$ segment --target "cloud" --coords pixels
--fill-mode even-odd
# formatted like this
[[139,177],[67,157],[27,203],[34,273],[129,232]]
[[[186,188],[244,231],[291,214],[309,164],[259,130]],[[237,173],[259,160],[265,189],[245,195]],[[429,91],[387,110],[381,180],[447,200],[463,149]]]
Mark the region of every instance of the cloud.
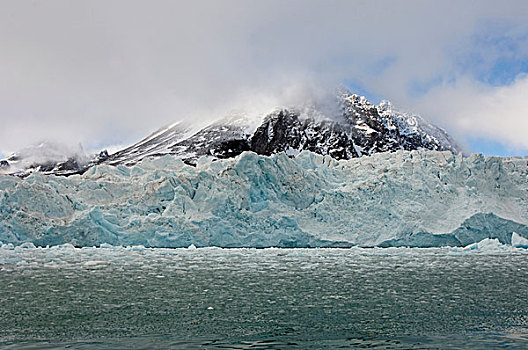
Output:
[[528,96],[528,75],[521,73],[510,85],[497,87],[488,85],[468,79],[462,79],[453,84],[447,84],[433,88],[417,102],[417,107],[433,118],[443,122],[461,135],[466,135],[470,137],[482,137],[499,141],[507,145],[514,150],[528,150],[528,105],[526,97]]
[[[342,82],[353,81],[367,91],[432,118],[452,132],[466,131],[456,107],[473,104],[500,91],[502,82],[518,86],[520,80],[494,79],[492,84],[482,77],[494,69],[501,72],[500,64],[517,67],[507,76],[515,76],[524,69],[526,29],[524,23],[528,15],[528,7],[525,1],[509,1],[505,4],[494,1],[407,1],[398,3],[390,1],[325,1],[303,0],[250,2],[242,0],[206,1],[103,1],[75,2],[67,0],[34,1],[7,0],[0,14],[0,119],[0,153],[9,153],[45,138],[75,145],[81,142],[86,149],[102,148],[106,145],[132,143],[161,126],[182,118],[215,118],[223,111],[237,106],[265,108],[279,102],[299,100],[306,95],[318,95]],[[525,127],[518,124],[515,131],[504,128],[503,140],[522,145],[518,130]],[[439,103],[434,96],[449,96],[460,103],[435,109]],[[490,126],[503,118],[490,115],[485,120]],[[483,126],[474,131],[487,135],[487,129]]]

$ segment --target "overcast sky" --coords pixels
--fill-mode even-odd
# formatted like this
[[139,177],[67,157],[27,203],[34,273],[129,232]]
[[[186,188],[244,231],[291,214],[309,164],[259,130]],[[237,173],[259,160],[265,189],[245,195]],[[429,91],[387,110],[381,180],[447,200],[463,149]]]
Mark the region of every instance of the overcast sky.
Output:
[[0,6],[0,156],[44,139],[56,140],[71,145],[81,142],[85,149],[94,150],[111,145],[133,143],[162,125],[184,118],[213,118],[221,111],[237,106],[263,108],[289,96],[320,89],[331,89],[343,83],[375,101],[390,99],[396,106],[416,112],[445,128],[473,151],[491,154],[528,154],[528,38],[528,1],[423,1],[313,1],[307,0],[213,1],[95,1],[50,1],[2,0]]

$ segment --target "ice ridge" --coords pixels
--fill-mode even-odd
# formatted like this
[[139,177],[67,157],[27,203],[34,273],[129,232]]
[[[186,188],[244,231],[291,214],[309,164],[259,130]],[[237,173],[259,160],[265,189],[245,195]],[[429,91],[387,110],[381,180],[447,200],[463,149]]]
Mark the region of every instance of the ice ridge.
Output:
[[0,175],[0,242],[18,245],[29,242],[39,246],[69,244],[77,246],[121,245],[125,246],[142,245],[149,247],[186,247],[190,246],[249,247],[408,246],[426,247],[443,246],[466,246],[488,238],[510,244],[528,239],[528,164],[526,159],[454,155],[448,151],[417,150],[380,153],[364,157],[338,161],[330,157],[304,151],[292,158],[283,153],[266,156],[245,152],[234,158],[215,161],[205,158],[200,158],[194,167],[170,156],[143,160],[132,167],[103,165],[94,166],[83,174],[66,177],[33,173],[25,179]]

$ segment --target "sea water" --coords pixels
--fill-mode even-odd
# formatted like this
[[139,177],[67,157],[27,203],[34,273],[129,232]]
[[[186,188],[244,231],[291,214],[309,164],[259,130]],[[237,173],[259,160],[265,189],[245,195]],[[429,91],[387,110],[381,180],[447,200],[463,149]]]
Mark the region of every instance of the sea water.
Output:
[[154,349],[333,349],[337,348],[420,349],[484,349],[495,348],[528,349],[528,250],[489,245],[465,248],[413,249],[399,248],[377,249],[157,249],[108,247],[79,249],[68,245],[49,248],[3,246],[0,250],[0,349]]

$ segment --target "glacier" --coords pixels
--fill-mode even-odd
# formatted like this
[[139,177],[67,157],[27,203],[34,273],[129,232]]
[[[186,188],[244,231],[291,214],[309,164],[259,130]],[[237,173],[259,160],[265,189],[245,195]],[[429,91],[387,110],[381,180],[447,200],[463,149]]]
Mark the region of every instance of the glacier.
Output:
[[467,246],[488,239],[509,245],[525,246],[528,238],[528,159],[487,157],[475,154],[465,157],[446,151],[415,150],[382,153],[340,161],[304,150],[292,159],[283,153],[265,156],[246,151],[235,158],[213,161],[202,156],[194,167],[170,156],[143,160],[131,167],[100,164],[91,168],[83,174],[66,177],[33,173],[25,179],[9,176],[0,176],[0,241],[5,244],[47,246],[70,244],[77,246],[101,246],[105,245],[159,247],[343,247],[412,247]]

